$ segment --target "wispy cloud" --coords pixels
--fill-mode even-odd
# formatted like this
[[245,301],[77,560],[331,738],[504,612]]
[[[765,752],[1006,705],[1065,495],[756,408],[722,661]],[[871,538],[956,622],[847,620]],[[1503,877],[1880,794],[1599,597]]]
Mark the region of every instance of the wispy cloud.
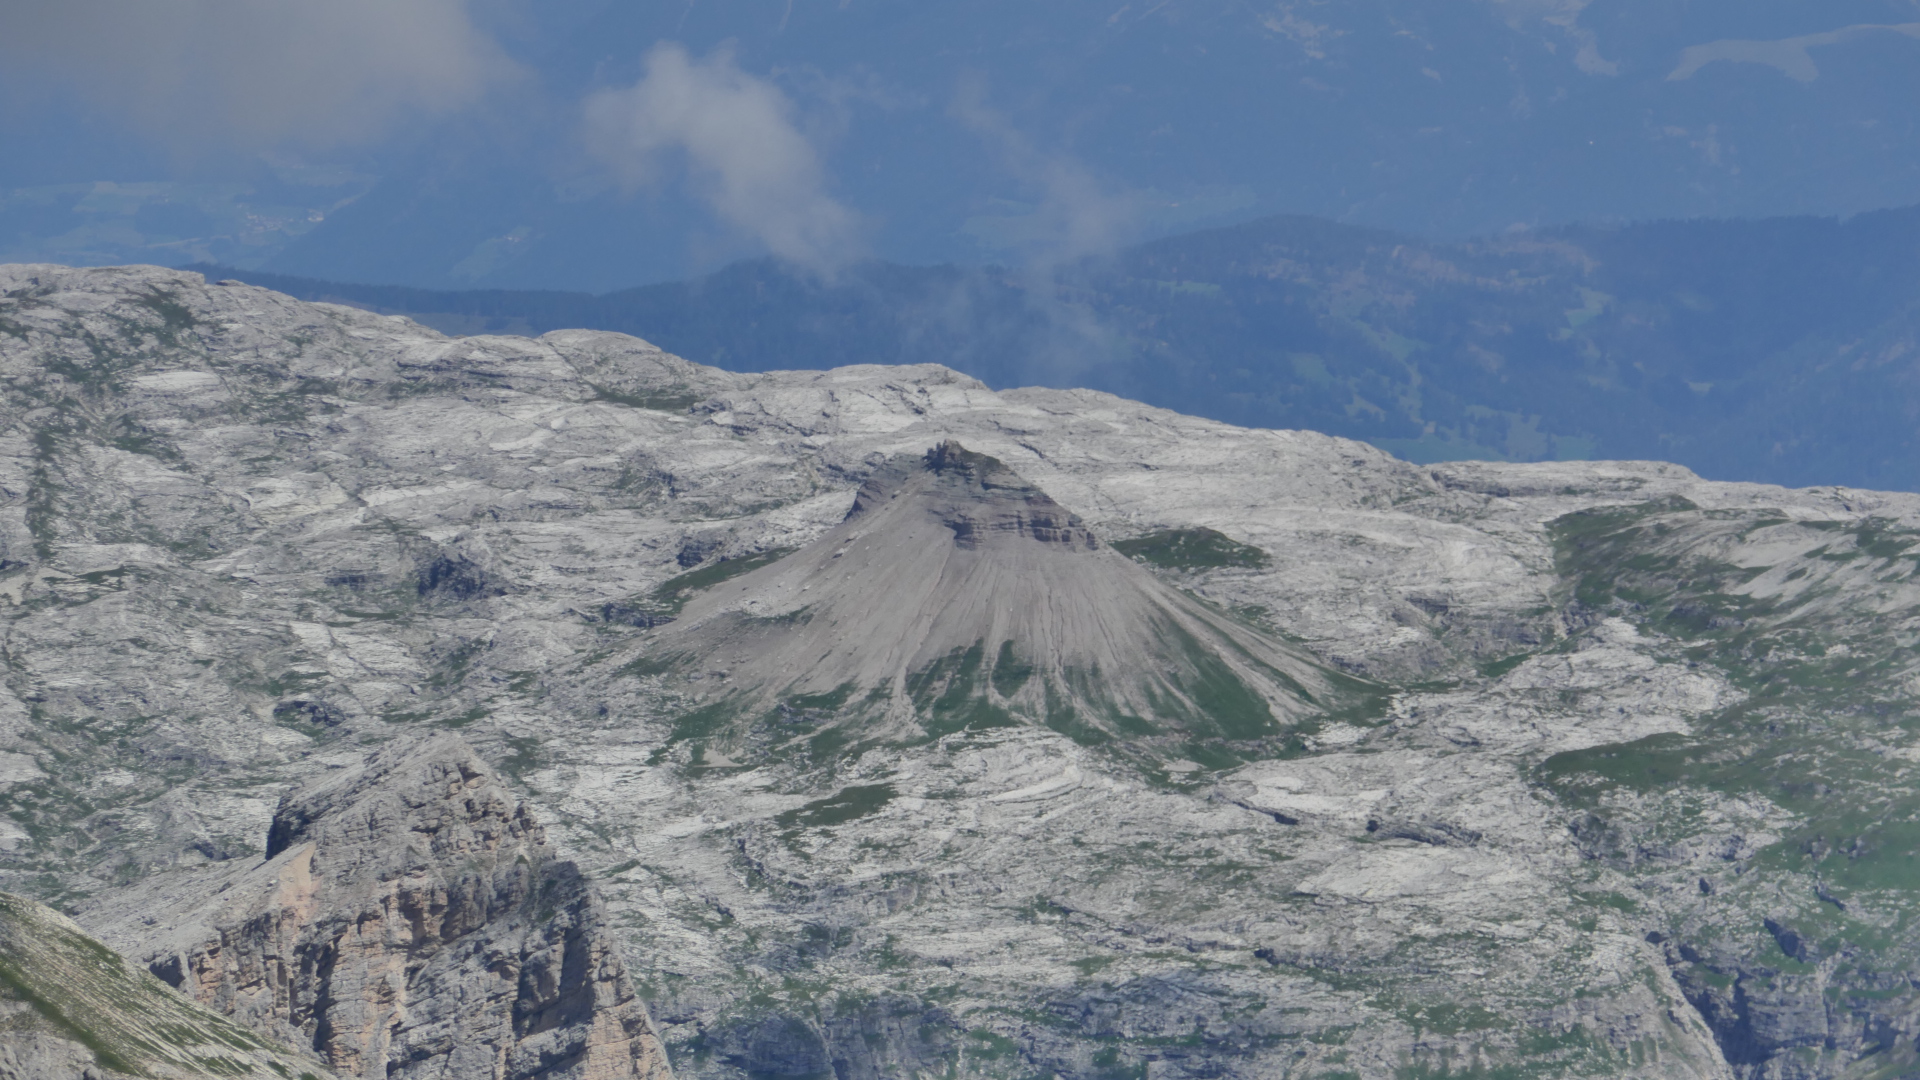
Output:
[[0,91],[17,99],[52,86],[77,94],[176,149],[256,149],[284,144],[321,148],[373,139],[409,113],[442,113],[468,105],[518,70],[473,20],[465,0],[20,0],[0,4],[0,59],[11,78],[0,80]]
[[1688,80],[1702,68],[1715,62],[1754,63],[1773,67],[1796,81],[1810,83],[1819,77],[1819,69],[1809,51],[1813,48],[1842,44],[1867,36],[1891,32],[1920,39],[1920,22],[1893,25],[1871,24],[1851,25],[1827,32],[1777,40],[1751,40],[1729,39],[1688,47],[1682,51],[1678,65],[1667,77],[1668,81]]
[[1019,292],[1029,320],[1019,339],[1030,349],[1020,362],[1021,381],[1056,386],[1083,385],[1111,367],[1126,350],[1126,340],[1079,297],[1075,282],[1081,260],[1109,254],[1140,237],[1151,202],[1146,193],[1107,184],[1066,150],[1042,147],[988,104],[985,79],[977,76],[963,80],[948,112],[981,140],[1026,204],[1021,213],[973,218],[968,229],[978,240],[1017,260],[1003,281]]
[[984,79],[964,80],[949,112],[984,142],[1016,185],[1037,199],[1031,211],[1004,223],[998,241],[1015,249],[1032,266],[1052,266],[1112,250],[1137,237],[1148,200],[1140,193],[1106,185],[1068,152],[1042,149],[987,104]]
[[861,218],[828,194],[827,175],[817,151],[798,126],[793,105],[775,85],[742,71],[728,49],[697,60],[676,43],[656,46],[646,58],[646,74],[633,86],[596,92],[584,102],[584,135],[588,150],[630,188],[661,180],[676,158],[685,162],[694,191],[727,223],[758,240],[774,255],[816,271],[831,272],[864,254]]
[[1575,47],[1574,62],[1577,69],[1588,75],[1616,76],[1620,74],[1620,64],[1602,57],[1597,33],[1579,24],[1580,16],[1594,0],[1488,0],[1495,10],[1503,13],[1511,26],[1520,27],[1534,21],[1557,29]]

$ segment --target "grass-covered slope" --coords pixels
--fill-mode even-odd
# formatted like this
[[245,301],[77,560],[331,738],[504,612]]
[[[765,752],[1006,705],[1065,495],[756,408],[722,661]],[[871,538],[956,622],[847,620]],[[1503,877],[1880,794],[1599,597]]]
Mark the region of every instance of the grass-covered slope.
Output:
[[[1736,703],[1695,720],[1691,731],[1561,753],[1543,763],[1538,780],[1579,812],[1575,836],[1587,856],[1626,871],[1662,901],[1667,923],[1657,931],[1680,986],[1717,1031],[1729,1061],[1740,1067],[1811,1070],[1803,1074],[1892,1077],[1920,1074],[1911,1026],[1920,1007],[1920,790],[1915,784],[1920,742],[1920,533],[1887,520],[1805,521],[1777,511],[1703,511],[1682,499],[1566,516],[1553,524],[1559,562],[1575,612],[1623,614],[1672,640],[1665,661],[1723,670],[1743,694]],[[1730,827],[1719,808],[1744,803],[1787,815],[1778,834],[1756,838]],[[1688,853],[1718,852],[1713,872],[1684,869]]]
[[55,1080],[100,1074],[170,1080],[252,1077],[315,1080],[333,1076],[323,1066],[270,1044],[252,1032],[193,1003],[85,933],[70,920],[47,907],[21,897],[0,893],[0,1076],[13,1080]]

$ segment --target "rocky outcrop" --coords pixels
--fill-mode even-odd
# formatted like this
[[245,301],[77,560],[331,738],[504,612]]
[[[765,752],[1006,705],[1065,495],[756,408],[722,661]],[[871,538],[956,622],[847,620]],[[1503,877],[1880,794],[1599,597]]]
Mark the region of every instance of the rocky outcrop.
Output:
[[68,918],[31,900],[0,892],[0,1080],[105,1080],[132,1075],[157,1080],[190,1080],[264,1074],[315,1080],[332,1074],[317,1062],[290,1052],[171,991],[151,975],[86,934]]
[[904,455],[878,470],[863,484],[848,515],[849,521],[873,512],[901,495],[924,494],[927,498],[926,512],[952,532],[955,547],[977,550],[993,536],[1005,535],[1065,546],[1069,550],[1091,551],[1101,545],[1082,521],[998,459],[968,450],[957,441],[949,438],[917,458]]
[[444,736],[395,744],[285,797],[274,817],[264,859],[229,876],[209,898],[145,896],[123,911],[171,929],[139,953],[157,976],[250,1028],[304,1045],[347,1076],[419,1079],[666,1080],[669,1067],[643,1004],[634,994],[604,909],[573,863],[556,860],[539,823],[460,739]]

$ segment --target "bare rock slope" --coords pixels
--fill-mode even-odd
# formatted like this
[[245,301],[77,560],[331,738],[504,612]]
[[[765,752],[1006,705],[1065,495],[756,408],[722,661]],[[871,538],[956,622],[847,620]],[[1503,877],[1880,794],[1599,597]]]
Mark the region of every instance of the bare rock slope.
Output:
[[[56,905],[182,979],[295,1034],[433,1074],[454,1022],[494,1032],[495,1063],[548,1036],[490,1025],[521,982],[476,972],[477,948],[534,972],[549,921],[514,922],[515,860],[518,799],[606,900],[605,934],[647,1003],[676,1074],[701,1080],[929,1075],[1086,1080],[1441,1076],[1859,1078],[1920,1072],[1920,888],[1909,856],[1920,839],[1920,496],[1716,483],[1659,462],[1408,465],[1370,447],[1310,433],[1237,429],[1090,392],[990,389],[937,366],[733,375],[613,334],[448,338],[412,323],[153,268],[10,267],[0,283],[0,886]],[[358,788],[368,753],[433,732],[458,732],[496,772],[473,789],[482,817]],[[1156,604],[1267,704],[1280,737],[1198,739],[1191,667],[1140,627]],[[423,853],[341,863],[360,813],[488,839],[474,869]],[[1048,727],[1042,689],[1089,662],[1100,657],[1099,693],[1169,702]],[[385,928],[378,941],[272,901],[308,840],[315,893]],[[925,470],[927,452],[951,439],[1019,477]],[[950,703],[1005,709],[1009,725],[940,713],[975,643],[980,667]],[[142,908],[204,914],[194,935],[139,923]],[[889,550],[844,545],[865,521],[886,526]],[[877,717],[861,711],[875,685],[901,688]],[[344,968],[301,970],[335,941]],[[223,928],[259,945],[215,956]],[[875,589],[847,561],[900,581]],[[492,989],[449,1000],[447,983]],[[341,998],[301,997],[319,979]]]
[[403,740],[289,794],[274,816],[264,858],[156,888],[131,890],[93,918],[168,983],[251,1028],[309,1048],[344,1075],[362,1077],[612,1080],[665,1080],[670,1071],[643,1004],[636,998],[602,905],[572,863],[557,860],[530,813],[456,736],[445,735],[425,741]]
[[764,753],[763,744],[807,738],[816,749],[1032,723],[1092,744],[1226,761],[1273,754],[1306,718],[1320,714],[1358,683],[1170,585],[1106,546],[1077,518],[1001,462],[949,440],[920,455],[901,455],[873,473],[860,488],[844,521],[801,550],[697,596],[642,654],[658,666],[732,673],[681,726],[688,734],[708,733],[707,748],[742,756]]

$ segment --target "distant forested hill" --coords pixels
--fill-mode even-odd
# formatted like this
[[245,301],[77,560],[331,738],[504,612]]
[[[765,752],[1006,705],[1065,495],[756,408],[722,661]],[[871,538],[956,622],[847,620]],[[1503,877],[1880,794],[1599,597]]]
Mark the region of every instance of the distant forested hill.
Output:
[[1665,222],[1524,232],[1465,242],[1436,242],[1298,217],[1280,217],[1163,240],[1045,272],[867,264],[830,281],[799,276],[772,262],[739,263],[706,278],[605,294],[494,291],[450,292],[329,283],[201,266],[212,277],[235,277],[309,299],[331,299],[413,316],[447,331],[531,333],[578,325],[635,333],[688,358],[742,371],[857,363],[943,362],[1000,387],[1028,384],[1087,386],[1238,424],[1313,429],[1367,440],[1410,459],[1656,458],[1681,462],[1712,478],[1920,490],[1920,208],[1833,219]]

